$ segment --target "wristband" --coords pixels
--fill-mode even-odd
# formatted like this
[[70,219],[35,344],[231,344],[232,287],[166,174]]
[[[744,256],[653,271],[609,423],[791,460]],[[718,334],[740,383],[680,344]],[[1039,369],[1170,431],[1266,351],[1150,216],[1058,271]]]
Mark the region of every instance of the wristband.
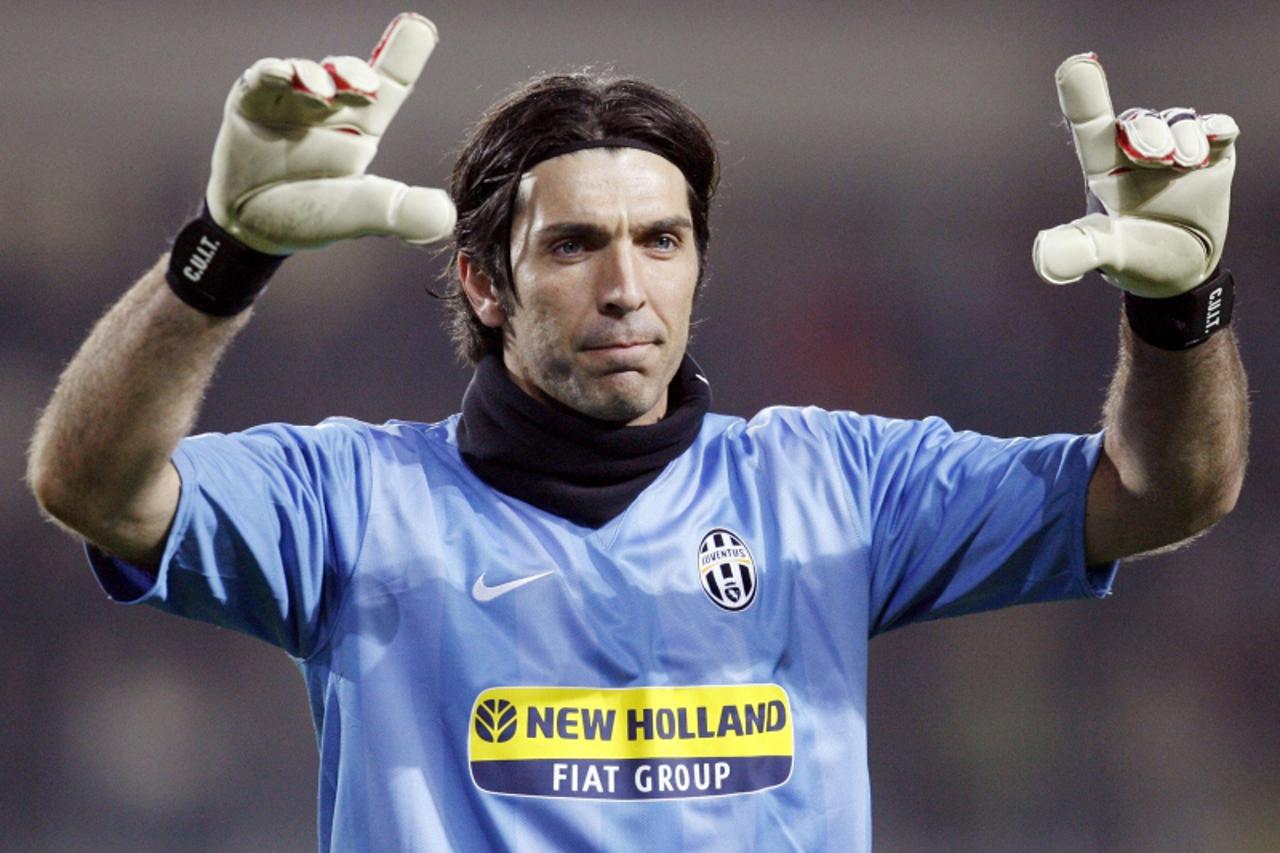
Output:
[[1234,285],[1231,273],[1220,269],[1206,281],[1185,293],[1165,298],[1145,298],[1126,292],[1124,296],[1124,309],[1129,325],[1137,337],[1149,344],[1165,350],[1185,350],[1197,346],[1230,324],[1234,300]]
[[288,255],[274,255],[258,251],[246,246],[219,226],[213,219],[206,203],[199,217],[186,224],[175,239],[166,276],[170,288],[177,297],[190,306],[206,314],[224,317],[235,315],[247,309],[265,288],[270,278]]

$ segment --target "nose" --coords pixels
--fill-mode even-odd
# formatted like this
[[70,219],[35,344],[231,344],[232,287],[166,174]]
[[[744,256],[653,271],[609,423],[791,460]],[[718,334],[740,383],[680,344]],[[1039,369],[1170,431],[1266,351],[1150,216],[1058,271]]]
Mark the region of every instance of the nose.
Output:
[[645,303],[644,291],[640,280],[640,270],[630,245],[613,245],[608,252],[608,260],[601,272],[602,276],[599,294],[599,307],[602,313],[611,316],[622,316],[633,312],[643,307]]

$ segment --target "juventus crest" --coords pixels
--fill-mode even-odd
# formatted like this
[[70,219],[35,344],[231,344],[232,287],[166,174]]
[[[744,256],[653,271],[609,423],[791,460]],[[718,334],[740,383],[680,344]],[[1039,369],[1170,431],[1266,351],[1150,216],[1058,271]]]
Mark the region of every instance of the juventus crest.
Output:
[[698,567],[702,588],[714,604],[727,611],[741,611],[748,607],[755,598],[758,582],[756,566],[750,551],[742,539],[727,529],[717,528],[704,535],[698,550]]

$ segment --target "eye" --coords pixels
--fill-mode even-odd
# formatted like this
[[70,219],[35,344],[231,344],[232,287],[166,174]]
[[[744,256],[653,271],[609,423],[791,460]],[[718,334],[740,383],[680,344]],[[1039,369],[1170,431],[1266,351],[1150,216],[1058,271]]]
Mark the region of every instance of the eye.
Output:
[[551,250],[552,254],[559,256],[573,256],[582,253],[585,249],[584,244],[577,240],[568,239],[559,242],[553,245]]
[[650,245],[655,249],[662,252],[672,252],[678,249],[680,245],[679,241],[671,234],[661,234],[656,236],[650,241]]

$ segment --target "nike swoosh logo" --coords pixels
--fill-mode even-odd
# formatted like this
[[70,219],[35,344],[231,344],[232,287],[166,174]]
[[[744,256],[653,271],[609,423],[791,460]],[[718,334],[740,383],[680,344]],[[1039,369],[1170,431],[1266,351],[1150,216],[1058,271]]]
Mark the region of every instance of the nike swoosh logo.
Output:
[[553,574],[553,569],[541,573],[490,586],[484,583],[484,572],[473,583],[471,591],[472,597],[479,602],[488,602],[534,581]]

